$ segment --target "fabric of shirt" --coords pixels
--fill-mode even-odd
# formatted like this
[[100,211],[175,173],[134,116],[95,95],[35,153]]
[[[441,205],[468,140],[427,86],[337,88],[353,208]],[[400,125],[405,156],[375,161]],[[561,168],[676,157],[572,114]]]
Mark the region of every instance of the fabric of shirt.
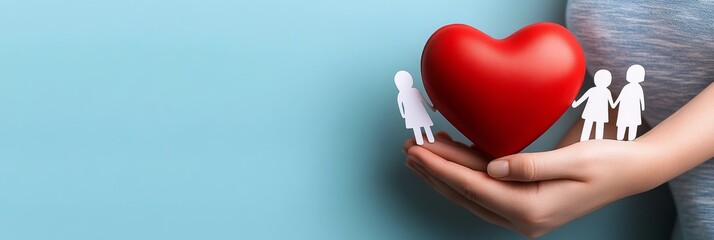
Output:
[[[687,103],[714,80],[714,1],[655,1],[571,0],[568,4],[566,15],[567,28],[576,36],[583,48],[587,61],[588,72],[593,73],[600,69],[606,69],[612,72],[613,79],[610,88],[615,98],[627,83],[625,79],[627,68],[634,64],[641,64],[646,69],[645,80],[641,84],[644,92],[646,109],[641,115],[647,125],[654,127]],[[710,160],[668,182],[676,205],[679,229],[675,229],[674,239],[714,239],[714,161]]]

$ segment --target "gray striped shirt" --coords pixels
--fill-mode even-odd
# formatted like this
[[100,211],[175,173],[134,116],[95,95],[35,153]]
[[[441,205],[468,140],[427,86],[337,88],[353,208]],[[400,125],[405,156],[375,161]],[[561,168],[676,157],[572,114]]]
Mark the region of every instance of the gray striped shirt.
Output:
[[[634,64],[641,64],[646,70],[645,82],[641,83],[645,93],[646,111],[642,112],[643,118],[648,125],[655,126],[684,105],[714,80],[714,1],[619,1],[571,0],[568,5],[566,14],[567,26],[576,36],[583,47],[587,61],[588,72],[593,73],[601,68],[612,71],[613,79],[610,88],[615,98],[626,83],[625,78],[627,68]],[[696,239],[714,239],[714,161],[708,161],[703,164],[669,182],[676,205],[681,233],[677,233],[673,238]]]

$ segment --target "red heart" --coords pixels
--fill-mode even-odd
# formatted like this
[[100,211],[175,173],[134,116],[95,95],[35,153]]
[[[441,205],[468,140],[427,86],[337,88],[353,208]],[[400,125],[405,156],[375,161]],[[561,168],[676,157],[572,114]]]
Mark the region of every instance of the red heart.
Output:
[[468,25],[458,24],[447,25],[436,31],[426,43],[422,56],[422,77],[426,91],[435,106],[449,122],[474,143],[475,147],[496,158],[521,151],[541,135],[568,109],[581,87],[585,71],[585,59],[580,45],[567,29],[555,23],[537,23],[528,26],[501,40],[493,38]]

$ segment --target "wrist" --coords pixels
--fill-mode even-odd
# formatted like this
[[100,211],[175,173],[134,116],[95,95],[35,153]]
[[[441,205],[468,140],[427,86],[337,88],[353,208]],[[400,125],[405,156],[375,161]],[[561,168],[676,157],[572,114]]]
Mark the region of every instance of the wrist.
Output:
[[634,158],[637,162],[634,171],[638,172],[639,179],[638,188],[636,193],[645,192],[657,187],[665,183],[680,174],[673,170],[677,168],[677,162],[669,151],[656,142],[644,141],[638,141],[639,139],[628,143],[631,143],[632,147],[631,151],[635,154]]

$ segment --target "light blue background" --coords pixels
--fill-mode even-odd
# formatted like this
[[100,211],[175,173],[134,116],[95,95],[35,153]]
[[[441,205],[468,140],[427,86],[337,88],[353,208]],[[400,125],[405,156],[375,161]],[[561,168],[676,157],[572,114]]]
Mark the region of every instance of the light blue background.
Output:
[[[147,0],[114,1],[66,0],[62,1],[4,0],[0,2],[0,239],[467,239],[521,238],[513,232],[485,223],[439,196],[403,165],[402,142],[412,133],[404,128],[396,106],[396,89],[391,78],[396,71],[404,68],[420,79],[419,64],[422,46],[433,31],[443,25],[456,22],[468,23],[498,38],[536,21],[563,22],[564,1],[305,1]],[[674,209],[666,189],[660,189],[618,202],[547,235],[545,239],[599,239],[668,238]],[[528,151],[551,149],[562,133],[579,115],[571,110]],[[458,134],[439,114],[433,114],[436,129]]]

